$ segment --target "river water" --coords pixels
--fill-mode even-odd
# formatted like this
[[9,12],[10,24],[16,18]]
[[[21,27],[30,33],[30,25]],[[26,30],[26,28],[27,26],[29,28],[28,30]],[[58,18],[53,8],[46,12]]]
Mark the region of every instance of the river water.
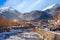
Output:
[[21,32],[21,29],[18,33],[18,30],[14,30],[10,32],[6,32],[0,33],[0,40],[41,40],[39,36],[37,34],[39,33],[33,32],[29,32],[25,31]]

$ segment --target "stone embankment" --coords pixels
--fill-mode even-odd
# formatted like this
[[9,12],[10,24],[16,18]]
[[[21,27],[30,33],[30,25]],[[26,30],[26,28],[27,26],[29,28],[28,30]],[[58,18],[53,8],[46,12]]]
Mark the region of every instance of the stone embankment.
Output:
[[37,28],[36,26],[35,31],[39,34],[40,38],[42,38],[44,40],[60,40],[60,33],[55,32],[47,31],[43,29]]

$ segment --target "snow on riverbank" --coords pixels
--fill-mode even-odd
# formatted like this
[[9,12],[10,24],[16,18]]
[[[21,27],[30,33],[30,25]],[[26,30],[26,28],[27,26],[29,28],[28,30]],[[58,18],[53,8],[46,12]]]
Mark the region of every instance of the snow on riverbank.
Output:
[[26,32],[24,33],[18,33],[17,35],[11,36],[7,39],[5,40],[39,40],[39,37],[36,32]]
[[[40,39],[36,32],[25,32],[28,30],[23,31],[23,32],[20,30],[12,30],[9,32],[4,32],[0,33],[0,40],[39,40]],[[20,33],[21,32],[23,33]]]

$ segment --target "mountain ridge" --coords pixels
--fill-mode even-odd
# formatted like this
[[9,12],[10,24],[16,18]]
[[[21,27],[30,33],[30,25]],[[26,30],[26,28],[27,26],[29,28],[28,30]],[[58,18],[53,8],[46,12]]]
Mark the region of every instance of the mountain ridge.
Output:
[[[14,9],[10,7],[5,7],[5,8],[4,10],[4,6],[1,10],[0,8],[0,14],[1,14],[0,17],[2,15],[6,17],[10,20],[10,19],[13,20],[11,19],[16,19],[20,21],[20,20],[23,21],[21,20],[26,21],[33,21],[44,20],[48,20],[53,18],[53,13],[58,9],[56,8],[60,7],[60,6],[56,4],[52,4],[54,5],[49,9],[47,9],[44,11],[35,10],[27,13],[23,13],[23,14]],[[2,13],[1,11],[3,9]]]

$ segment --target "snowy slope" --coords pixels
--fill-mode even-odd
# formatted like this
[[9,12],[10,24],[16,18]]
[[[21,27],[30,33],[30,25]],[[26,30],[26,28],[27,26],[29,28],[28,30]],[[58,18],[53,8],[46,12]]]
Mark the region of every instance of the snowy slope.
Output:
[[1,16],[9,20],[14,20],[15,19],[20,20],[20,18],[18,17],[21,13],[11,7],[7,6],[0,8],[0,16]]
[[43,9],[42,11],[44,11],[50,14],[54,15],[54,14],[57,10],[59,6],[60,8],[60,4],[53,4]]
[[42,10],[43,11],[50,9],[55,9],[60,6],[59,4],[53,4],[47,7]]

